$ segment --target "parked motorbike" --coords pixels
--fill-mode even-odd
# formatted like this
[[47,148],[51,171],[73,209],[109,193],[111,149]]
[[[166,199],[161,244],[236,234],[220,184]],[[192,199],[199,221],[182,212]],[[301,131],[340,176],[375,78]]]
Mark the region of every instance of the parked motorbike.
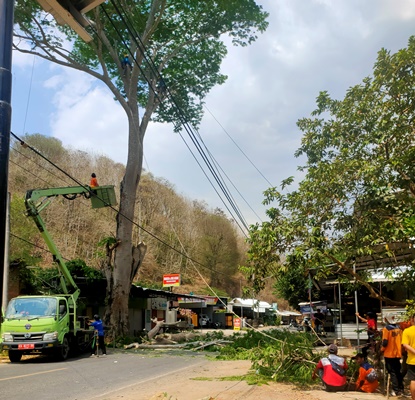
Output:
[[299,325],[296,320],[292,319],[291,319],[289,324],[289,328],[298,328],[299,326]]

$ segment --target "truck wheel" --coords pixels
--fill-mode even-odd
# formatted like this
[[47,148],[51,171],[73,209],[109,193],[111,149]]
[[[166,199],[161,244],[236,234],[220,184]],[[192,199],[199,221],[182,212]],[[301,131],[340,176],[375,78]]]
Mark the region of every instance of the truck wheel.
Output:
[[10,362],[19,362],[21,359],[23,354],[21,353],[23,352],[10,350],[9,349],[8,354]]
[[61,361],[65,361],[68,357],[70,351],[70,347],[69,342],[67,337],[65,336],[63,340],[62,344],[57,350],[56,357]]

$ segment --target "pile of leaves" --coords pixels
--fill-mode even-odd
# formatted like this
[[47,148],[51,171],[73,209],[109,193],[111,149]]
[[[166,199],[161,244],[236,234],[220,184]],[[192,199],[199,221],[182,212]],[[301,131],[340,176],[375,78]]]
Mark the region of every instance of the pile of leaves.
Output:
[[256,374],[268,380],[283,382],[289,382],[306,385],[312,382],[311,378],[312,372],[316,364],[323,355],[319,352],[314,352],[314,342],[315,338],[311,335],[300,333],[296,333],[285,331],[274,329],[276,330],[258,331],[250,330],[246,334],[235,337],[233,343],[226,346],[220,350],[219,359],[235,360],[240,359],[251,360],[253,369]]

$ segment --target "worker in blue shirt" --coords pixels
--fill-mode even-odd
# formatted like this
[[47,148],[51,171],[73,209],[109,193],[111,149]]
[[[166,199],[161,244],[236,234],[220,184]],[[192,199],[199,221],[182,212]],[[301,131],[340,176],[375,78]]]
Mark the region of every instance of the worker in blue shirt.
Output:
[[104,338],[104,328],[103,323],[99,316],[100,315],[95,314],[94,316],[94,320],[89,322],[89,325],[93,327],[97,334],[97,338],[94,340],[98,339],[98,347],[96,350],[96,342],[95,344],[91,349],[91,356],[95,356],[95,349],[98,356],[98,349],[101,349],[102,351],[103,356],[106,356],[106,348]]

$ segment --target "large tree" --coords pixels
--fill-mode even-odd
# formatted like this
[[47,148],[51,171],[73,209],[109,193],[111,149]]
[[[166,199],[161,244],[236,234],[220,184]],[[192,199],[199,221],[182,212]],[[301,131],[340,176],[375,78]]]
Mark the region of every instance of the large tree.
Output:
[[[412,267],[402,276],[403,283],[413,290],[414,279],[413,248],[415,221],[415,175],[414,170],[415,142],[414,131],[415,109],[415,38],[411,36],[408,47],[393,54],[384,49],[379,51],[372,75],[348,90],[343,100],[333,100],[327,92],[321,92],[317,99],[317,108],[310,118],[304,118],[297,122],[304,134],[301,145],[295,155],[305,157],[306,163],[300,168],[306,175],[295,190],[287,191],[293,181],[292,177],[282,182],[282,191],[271,187],[266,193],[265,203],[273,206],[267,211],[270,220],[260,225],[253,226],[250,233],[250,261],[245,270],[253,279],[254,286],[258,291],[262,286],[262,278],[268,274],[273,273],[279,276],[293,269],[305,273],[310,270],[316,271],[321,275],[337,274],[354,279],[369,290],[371,296],[379,299],[383,296],[370,285],[365,269],[355,272],[353,267],[363,259],[370,262],[372,267],[379,269],[388,269],[405,264]],[[400,304],[390,299],[385,299],[391,304]]]
[[[145,247],[132,242],[132,233],[137,189],[141,175],[143,155],[143,139],[151,119],[175,124],[176,129],[180,129],[183,119],[197,126],[202,116],[202,101],[211,88],[224,82],[227,77],[220,73],[221,62],[226,55],[226,48],[223,39],[225,34],[231,37],[233,44],[244,46],[253,42],[258,32],[265,31],[267,14],[252,0],[137,0],[110,2],[91,11],[87,16],[92,22],[91,33],[94,39],[89,43],[82,42],[69,28],[57,25],[53,19],[47,16],[34,0],[17,0],[15,14],[15,48],[24,53],[33,54],[58,64],[85,72],[105,84],[125,111],[129,126],[128,154],[125,175],[121,184],[119,212],[117,216],[116,247],[111,247],[114,260],[111,279],[111,324],[116,334],[126,333],[128,329],[128,299],[131,283],[144,257]],[[122,66],[123,52],[129,56],[132,68]]]

